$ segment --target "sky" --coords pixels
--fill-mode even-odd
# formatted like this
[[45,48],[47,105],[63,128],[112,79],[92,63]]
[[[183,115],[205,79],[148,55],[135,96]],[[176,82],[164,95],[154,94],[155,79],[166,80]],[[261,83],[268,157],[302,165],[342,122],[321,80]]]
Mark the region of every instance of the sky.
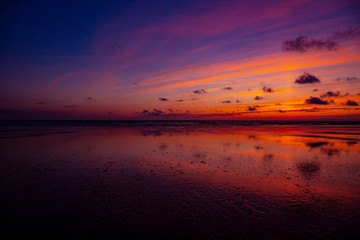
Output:
[[360,120],[360,1],[346,0],[211,1],[61,1],[10,1],[1,7],[0,40],[0,119],[10,120],[15,119],[180,119],[284,120],[293,119]]

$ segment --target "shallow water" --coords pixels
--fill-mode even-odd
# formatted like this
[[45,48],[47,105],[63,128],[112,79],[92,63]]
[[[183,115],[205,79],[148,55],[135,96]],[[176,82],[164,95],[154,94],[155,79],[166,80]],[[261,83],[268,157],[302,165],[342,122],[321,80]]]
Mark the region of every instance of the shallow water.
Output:
[[1,130],[0,138],[1,160],[0,179],[2,232],[14,237],[60,238],[81,239],[85,238],[110,239],[338,239],[349,239],[360,235],[360,126],[272,126],[180,126],[94,127],[84,126],[70,127],[14,127]]

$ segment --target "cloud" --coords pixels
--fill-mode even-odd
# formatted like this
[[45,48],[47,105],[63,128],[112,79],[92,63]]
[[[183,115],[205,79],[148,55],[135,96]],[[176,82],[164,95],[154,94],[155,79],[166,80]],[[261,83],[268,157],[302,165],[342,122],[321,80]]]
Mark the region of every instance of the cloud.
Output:
[[306,72],[304,72],[304,74],[299,76],[295,81],[295,83],[302,84],[307,84],[320,83],[320,80],[318,78],[311,74]]
[[360,78],[354,77],[346,77],[342,78],[336,78],[335,81],[360,81]]
[[354,26],[349,26],[346,30],[337,32],[334,33],[332,37],[334,39],[346,39],[355,37],[359,37],[360,35],[360,26],[352,27]]
[[77,105],[66,105],[63,107],[68,108],[75,108],[80,106]]
[[256,100],[262,100],[264,98],[262,97],[257,96],[253,99]]
[[314,89],[313,92],[317,92],[318,90],[319,89]]
[[160,114],[164,112],[160,110],[159,110],[154,108],[153,113],[158,114]]
[[224,87],[223,90],[233,90],[233,88],[228,86],[229,87]]
[[169,111],[169,112],[173,113],[173,110],[172,109],[168,109]]
[[175,102],[181,102],[185,103],[199,101],[199,99],[197,98],[193,98],[191,99],[186,99],[188,100],[183,99],[175,100]]
[[287,52],[298,52],[303,53],[310,50],[320,51],[323,50],[331,51],[333,50],[337,50],[338,46],[338,43],[334,41],[330,40],[319,40],[305,36],[300,35],[300,36],[294,39],[285,40],[282,45],[282,49]]
[[335,92],[329,91],[328,92],[321,95],[320,94],[320,98],[332,97],[336,97],[340,96],[340,91]]
[[311,109],[302,109],[303,111],[308,112],[318,112],[321,110],[319,108],[315,107]]
[[207,92],[203,89],[199,89],[201,90],[194,90],[193,93],[196,94],[203,94]]
[[166,98],[162,98],[162,97],[158,99],[161,101],[168,101],[170,100]]
[[310,98],[305,100],[305,103],[308,104],[315,104],[326,105],[330,103],[328,101],[324,101],[319,98],[315,97],[310,97]]
[[358,106],[358,103],[352,100],[347,100],[347,103],[346,101],[345,105],[350,106]]
[[311,108],[313,109],[298,109],[288,110],[285,112],[319,112],[320,110],[319,108],[315,107]]
[[40,102],[35,103],[41,105],[46,104],[46,102],[42,101],[38,101]]
[[287,111],[279,110],[280,113],[285,113]]
[[348,78],[344,78],[348,81],[359,81],[360,79],[360,78],[354,77],[346,77]]
[[265,87],[265,85],[262,89],[263,91],[267,93],[271,93],[275,91],[271,88],[269,87]]
[[151,111],[144,109],[142,112],[143,115],[154,116],[158,116],[162,114],[164,112],[160,110],[154,108],[153,111]]
[[259,106],[257,105],[254,106],[250,107],[252,106],[248,106],[248,111],[256,111]]
[[220,103],[231,103],[231,101],[229,100],[225,100],[227,101],[223,101]]
[[87,97],[86,100],[89,101],[96,102],[97,100],[93,98],[89,97]]
[[236,103],[240,103],[241,101],[237,99],[236,102]]

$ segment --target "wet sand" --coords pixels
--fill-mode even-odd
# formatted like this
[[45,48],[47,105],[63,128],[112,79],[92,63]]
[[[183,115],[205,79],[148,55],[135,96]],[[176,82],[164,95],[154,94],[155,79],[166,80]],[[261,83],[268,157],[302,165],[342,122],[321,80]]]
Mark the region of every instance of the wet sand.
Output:
[[1,163],[0,175],[1,209],[1,232],[10,237],[53,239],[239,239],[355,239],[360,236],[360,126],[272,126],[164,126],[110,127],[77,126],[49,127],[14,127],[2,129],[0,135]]

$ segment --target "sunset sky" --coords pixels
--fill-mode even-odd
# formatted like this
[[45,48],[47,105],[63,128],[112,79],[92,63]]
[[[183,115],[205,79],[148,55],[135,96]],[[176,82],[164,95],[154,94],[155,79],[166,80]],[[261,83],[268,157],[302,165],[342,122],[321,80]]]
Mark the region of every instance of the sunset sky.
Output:
[[32,1],[9,3],[1,8],[0,71],[0,119],[240,119],[315,119],[360,120],[360,1],[342,0],[224,1],[57,1]]

